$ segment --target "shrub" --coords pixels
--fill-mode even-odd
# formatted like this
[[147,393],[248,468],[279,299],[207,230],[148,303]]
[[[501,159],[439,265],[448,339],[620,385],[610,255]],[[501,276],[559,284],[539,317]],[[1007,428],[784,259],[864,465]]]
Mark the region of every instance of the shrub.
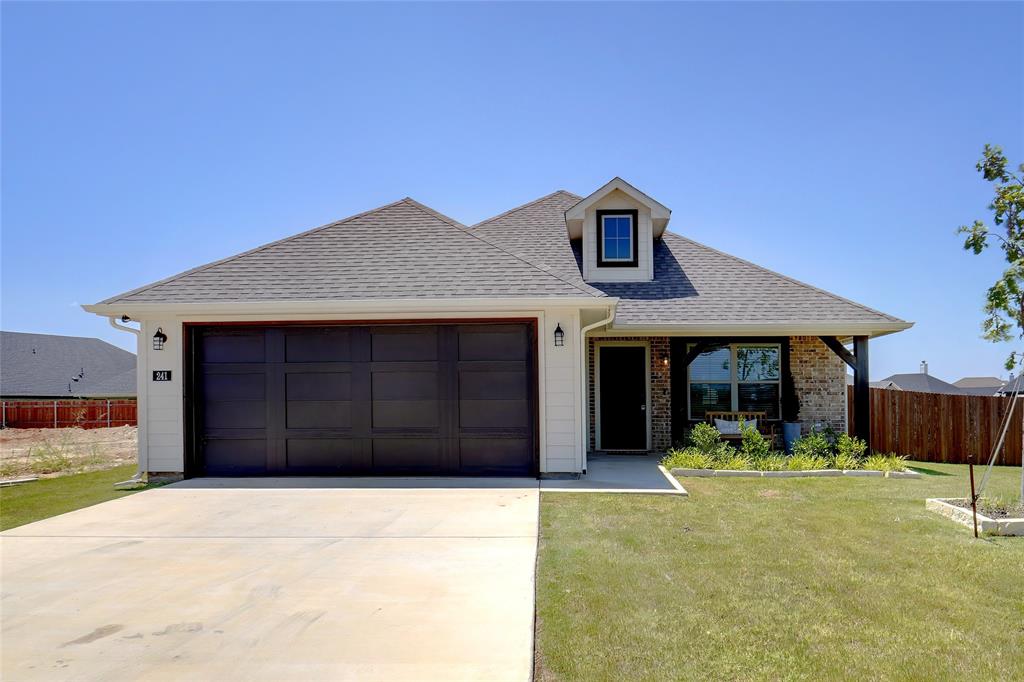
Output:
[[733,448],[727,446],[728,452],[723,451],[722,456],[716,459],[714,468],[722,470],[748,470],[752,468],[750,460],[743,454]]
[[903,471],[906,469],[905,462],[906,458],[893,453],[885,454],[876,453],[869,456],[864,463],[864,468],[869,470],[886,471]]
[[817,458],[825,460],[826,462],[832,459],[832,447],[826,435],[822,431],[812,430],[810,433],[797,439],[793,445],[793,457],[812,458]]
[[721,433],[713,426],[703,422],[694,426],[691,430],[688,437],[690,446],[705,454],[712,455],[718,451],[723,444],[720,437]]
[[862,467],[865,453],[867,448],[866,443],[862,440],[844,433],[838,436],[836,446],[836,452],[832,462],[832,466],[837,469],[845,470],[858,469]]
[[764,438],[756,428],[745,423],[741,422],[740,427],[742,437],[740,451],[747,459],[753,460],[767,456],[771,451],[771,443]]
[[852,470],[861,469],[863,462],[863,460],[844,453],[837,453],[831,463],[832,468],[840,470]]
[[827,457],[808,453],[798,453],[794,452],[788,459],[786,468],[791,471],[819,470],[828,468],[829,460]]
[[670,470],[675,468],[698,469],[709,469],[713,468],[714,460],[711,456],[692,447],[680,449],[674,448],[669,450],[666,456],[662,459],[661,463],[665,468]]
[[785,470],[789,461],[786,456],[773,452],[763,456],[752,460],[751,463],[753,469],[760,471],[776,471]]

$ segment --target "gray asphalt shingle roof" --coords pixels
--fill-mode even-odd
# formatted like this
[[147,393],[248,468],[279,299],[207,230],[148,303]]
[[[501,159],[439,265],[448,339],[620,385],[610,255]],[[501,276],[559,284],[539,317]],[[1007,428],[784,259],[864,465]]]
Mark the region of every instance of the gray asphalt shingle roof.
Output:
[[588,296],[592,293],[477,236],[458,223],[408,198],[371,211],[338,221],[107,299],[101,303],[188,303],[287,300],[346,300],[412,298]]
[[894,374],[879,382],[887,386],[890,382],[905,391],[912,391],[951,394],[963,394],[962,390],[956,386],[928,374],[919,372],[915,373]]
[[409,198],[233,256],[108,299],[101,303],[179,303],[475,297],[518,297],[583,296],[619,298],[615,325],[730,324],[768,325],[793,323],[862,324],[891,324],[903,321],[669,232],[654,243],[655,280],[649,283],[584,283],[579,241],[568,241],[564,213],[582,198],[562,189],[468,228]]
[[[136,355],[96,338],[64,336],[2,331],[0,335],[0,394],[4,397],[123,397],[136,395]],[[72,379],[82,373],[78,382]]]
[[[654,247],[654,280],[650,282],[620,283],[588,283],[587,288],[619,299],[615,321],[616,325],[714,324],[782,324],[794,322],[851,323],[895,323],[899,319],[721,252],[667,231]],[[492,242],[581,283],[581,250],[578,240],[570,245],[566,237],[564,213],[581,198],[569,192],[559,191],[496,217],[482,222],[471,228]]]

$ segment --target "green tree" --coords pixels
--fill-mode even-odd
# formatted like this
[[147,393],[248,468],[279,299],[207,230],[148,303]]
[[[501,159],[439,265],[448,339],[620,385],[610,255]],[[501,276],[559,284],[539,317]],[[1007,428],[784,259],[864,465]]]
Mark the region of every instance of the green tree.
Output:
[[[984,310],[986,316],[982,324],[983,337],[993,342],[1005,342],[1024,338],[1024,182],[1024,164],[1019,165],[1016,174],[1008,168],[1008,162],[1000,147],[985,144],[982,159],[975,165],[986,181],[993,183],[996,196],[988,208],[992,211],[993,229],[979,219],[969,226],[961,226],[957,234],[966,234],[964,249],[980,255],[994,242],[1004,253],[1008,266],[987,292]],[[1019,365],[1024,365],[1024,352],[1015,349],[1007,359],[1006,368],[1012,370]]]

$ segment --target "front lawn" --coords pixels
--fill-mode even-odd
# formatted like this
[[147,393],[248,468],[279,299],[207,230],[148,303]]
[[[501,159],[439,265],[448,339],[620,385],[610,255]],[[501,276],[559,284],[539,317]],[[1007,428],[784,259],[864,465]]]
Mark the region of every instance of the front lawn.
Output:
[[[832,478],[762,479],[684,478],[690,497],[643,495],[543,494],[541,506],[541,536],[537,588],[537,680],[818,679],[1020,679],[1024,671],[1024,538],[972,538],[970,530],[925,510],[925,498],[967,496],[966,466],[910,463],[931,476],[904,480]],[[1018,495],[1020,468],[999,467],[986,493],[1009,500]]]
[[114,490],[113,484],[130,478],[136,471],[136,465],[126,465],[90,473],[68,475],[57,478],[43,479],[14,486],[0,488],[0,531],[134,493],[138,490]]

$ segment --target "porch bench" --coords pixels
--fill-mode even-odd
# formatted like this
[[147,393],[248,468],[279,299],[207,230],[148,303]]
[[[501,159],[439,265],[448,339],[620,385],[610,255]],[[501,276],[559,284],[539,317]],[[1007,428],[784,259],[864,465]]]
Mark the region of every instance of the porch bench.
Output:
[[[750,422],[756,420],[757,429],[765,440],[774,445],[776,438],[776,424],[768,422],[765,412],[743,411],[710,411],[705,413],[705,419],[710,425],[715,426],[715,420],[733,421],[737,422],[741,421]],[[721,434],[721,439],[728,442],[738,442],[742,440],[742,434]]]

